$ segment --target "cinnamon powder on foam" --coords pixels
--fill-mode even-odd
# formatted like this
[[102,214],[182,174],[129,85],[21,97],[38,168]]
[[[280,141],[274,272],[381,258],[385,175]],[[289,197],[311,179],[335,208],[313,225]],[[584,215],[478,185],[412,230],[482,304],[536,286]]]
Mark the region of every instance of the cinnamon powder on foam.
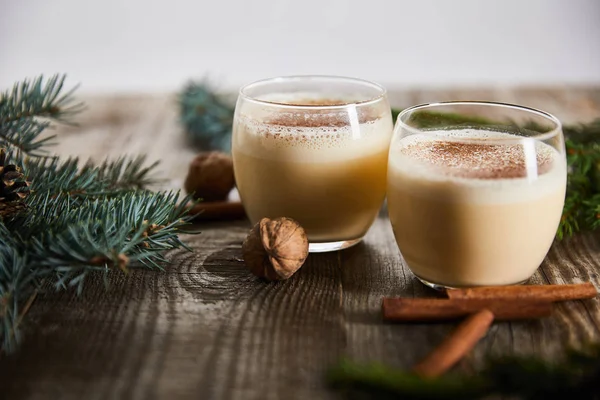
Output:
[[[337,147],[352,134],[350,116],[346,109],[323,109],[317,108],[309,109],[285,109],[279,110],[267,117],[262,118],[255,126],[265,138],[280,141],[284,144],[293,144],[310,145],[317,148],[326,147]],[[329,99],[307,100],[302,99],[292,102],[280,103],[292,106],[330,106],[345,105],[349,103],[339,100]],[[375,122],[381,117],[371,107],[356,108],[356,116],[359,124]],[[252,117],[247,119],[252,122]]]
[[[461,178],[484,179],[519,178],[527,177],[527,166],[524,146],[517,144],[483,144],[446,141],[429,141],[412,143],[400,149],[400,154],[419,160],[438,168],[443,169],[444,174]],[[553,149],[535,146],[537,166],[537,174],[544,174],[551,169],[555,157]]]

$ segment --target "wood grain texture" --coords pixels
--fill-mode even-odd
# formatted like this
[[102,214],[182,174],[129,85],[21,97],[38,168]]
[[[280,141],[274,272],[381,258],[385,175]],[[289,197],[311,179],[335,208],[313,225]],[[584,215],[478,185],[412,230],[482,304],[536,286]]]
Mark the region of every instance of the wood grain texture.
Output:
[[[167,254],[171,263],[164,272],[138,270],[129,275],[113,274],[107,291],[99,279],[91,279],[83,296],[49,290],[40,295],[28,315],[23,346],[19,353],[0,359],[0,396],[9,399],[164,399],[265,399],[336,398],[323,384],[323,371],[343,354],[359,361],[378,361],[408,369],[444,338],[456,324],[390,324],[381,322],[381,297],[386,296],[420,297],[437,295],[413,278],[400,256],[384,209],[362,244],[342,252],[310,255],[307,264],[289,281],[268,284],[248,274],[241,260],[240,245],[251,225],[246,221],[199,224],[202,234],[185,238],[194,252],[176,251]],[[79,120],[79,127],[60,128],[58,153],[97,160],[127,153],[146,153],[150,160],[161,160],[166,188],[180,188],[193,155],[177,122],[173,96],[126,96],[85,98],[88,108]],[[457,368],[473,371],[488,354],[534,353],[553,358],[569,346],[600,339],[600,298],[559,304],[551,318],[526,322],[494,323],[489,333]],[[399,107],[436,100],[478,99],[517,103],[548,110],[567,122],[584,122],[600,115],[600,88],[509,89],[413,90],[389,93],[393,105]],[[555,244],[541,268],[531,280],[531,284],[591,282],[600,287],[600,235],[586,234]]]

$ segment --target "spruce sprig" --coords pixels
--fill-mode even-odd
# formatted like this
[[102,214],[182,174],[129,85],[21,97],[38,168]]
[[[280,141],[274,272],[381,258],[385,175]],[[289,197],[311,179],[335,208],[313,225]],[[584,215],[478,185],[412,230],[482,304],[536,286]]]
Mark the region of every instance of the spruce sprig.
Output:
[[[178,236],[185,231],[189,219],[186,206],[188,197],[179,202],[179,194],[174,192],[151,192],[145,188],[159,182],[153,177],[157,163],[148,165],[144,156],[123,157],[96,165],[91,162],[83,163],[77,158],[62,159],[48,155],[47,147],[50,142],[43,132],[54,122],[70,122],[69,118],[83,107],[72,98],[73,89],[64,93],[65,76],[55,76],[44,82],[42,77],[18,83],[0,95],[0,149],[7,150],[2,165],[15,164],[11,169],[24,174],[29,185],[19,189],[24,191],[17,201],[19,207],[4,207],[0,217],[0,331],[1,351],[15,351],[20,340],[23,318],[39,291],[49,287],[58,290],[73,288],[81,294],[90,275],[101,275],[106,283],[108,274],[118,271],[126,272],[135,267],[163,268],[166,261],[162,255],[164,251],[185,246]],[[0,202],[6,205],[8,200],[0,194]],[[7,180],[3,190],[13,183]]]
[[32,80],[24,80],[15,84],[11,90],[6,90],[0,97],[0,123],[4,126],[9,123],[20,121],[34,122],[30,118],[48,118],[57,121],[69,123],[67,118],[72,116],[83,109],[83,104],[76,101],[72,95],[77,88],[76,86],[64,93],[63,92],[66,76],[57,74],[44,81],[43,75],[37,77]]
[[124,190],[140,189],[154,185],[160,182],[153,175],[157,166],[158,162],[147,165],[145,154],[133,157],[120,157],[115,160],[106,159],[102,164],[96,165],[89,161],[80,167],[81,162],[78,158],[69,157],[64,160],[57,158],[41,158],[21,160],[25,172],[31,179],[31,187],[35,195],[43,194],[48,191],[64,193],[68,193],[74,196],[92,196],[114,194]]
[[40,135],[51,125],[51,120],[69,123],[69,118],[83,109],[83,104],[76,101],[72,95],[77,87],[63,93],[66,75],[55,75],[44,81],[43,75],[31,80],[24,80],[15,84],[11,90],[7,90],[0,94],[0,148],[7,147],[20,154],[25,153],[33,157],[45,156],[43,148],[51,143],[55,138],[55,134],[41,139]]
[[213,88],[206,82],[189,81],[178,97],[180,121],[186,131],[189,140],[192,146],[204,149],[216,149],[229,152],[230,146],[234,112],[234,108],[224,96],[217,94]]
[[564,209],[557,235],[559,239],[571,236],[580,231],[597,230],[600,226],[600,117],[590,123],[583,125],[566,126],[562,129],[566,138],[565,142],[567,155],[567,162],[569,170],[567,185],[567,190]]
[[327,381],[334,387],[352,398],[365,398],[419,400],[483,399],[493,395],[504,395],[523,400],[534,400],[571,398],[580,400],[597,399],[600,394],[600,345],[596,344],[580,350],[570,350],[560,362],[549,362],[540,358],[528,356],[510,356],[490,358],[480,373],[473,375],[449,374],[436,378],[422,378],[411,372],[393,368],[380,364],[359,364],[346,360],[342,361],[328,372]]

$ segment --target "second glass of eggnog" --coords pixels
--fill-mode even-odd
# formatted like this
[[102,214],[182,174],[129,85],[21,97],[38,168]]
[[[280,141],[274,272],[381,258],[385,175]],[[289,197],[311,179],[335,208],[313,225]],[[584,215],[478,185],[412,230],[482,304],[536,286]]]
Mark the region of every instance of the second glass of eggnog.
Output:
[[399,116],[390,150],[388,176],[388,209],[395,237],[407,265],[422,282],[436,288],[446,288],[516,284],[528,280],[542,263],[553,241],[561,216],[565,196],[567,172],[563,137],[560,123],[555,117],[540,111],[512,105],[480,102],[452,102],[417,106],[403,111]]
[[360,241],[376,217],[385,197],[388,151],[393,128],[391,113],[385,90],[377,84],[352,78],[317,76],[298,76],[268,79],[250,84],[241,89],[236,107],[233,130],[232,152],[236,182],[244,208],[252,224],[263,218],[289,217],[298,221],[305,229],[310,243],[309,252],[333,251],[351,246]]

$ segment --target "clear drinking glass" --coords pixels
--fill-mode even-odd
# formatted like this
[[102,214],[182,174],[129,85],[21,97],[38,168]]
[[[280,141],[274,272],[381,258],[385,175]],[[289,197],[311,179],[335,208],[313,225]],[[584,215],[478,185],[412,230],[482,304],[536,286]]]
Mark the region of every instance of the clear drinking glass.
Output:
[[427,286],[441,288],[518,284],[528,280],[543,261],[552,243],[559,224],[564,203],[567,173],[563,135],[560,121],[548,113],[514,105],[480,102],[449,102],[415,106],[405,110],[399,116],[390,148],[388,172],[388,209],[396,241],[409,268]]
[[387,160],[393,125],[390,108],[384,88],[374,83],[358,79],[324,76],[297,76],[274,78],[251,83],[240,90],[234,117],[232,152],[236,182],[244,208],[252,224],[263,218],[289,217],[298,221],[306,230],[312,252],[322,252],[346,248],[359,242],[375,219],[385,197]]

